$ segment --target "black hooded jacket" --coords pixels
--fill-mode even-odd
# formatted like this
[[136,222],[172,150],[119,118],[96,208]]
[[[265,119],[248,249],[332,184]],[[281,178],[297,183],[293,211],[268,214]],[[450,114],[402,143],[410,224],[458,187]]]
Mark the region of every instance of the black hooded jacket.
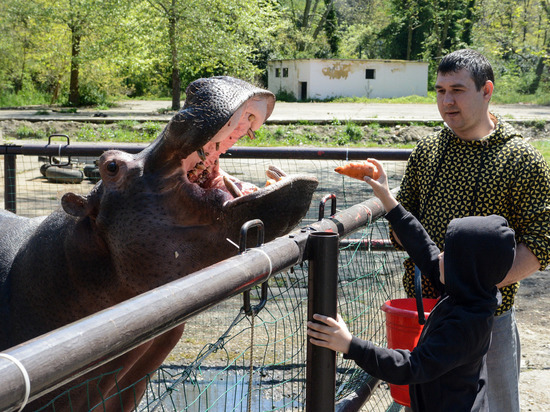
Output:
[[514,260],[516,243],[513,230],[509,228],[506,220],[500,216],[468,217],[451,220],[445,238],[444,269],[445,285],[439,281],[439,256],[440,251],[414,216],[398,205],[386,215],[402,244],[421,271],[444,293],[441,299],[428,317],[417,346],[412,352],[376,347],[373,343],[353,337],[347,357],[352,359],[369,374],[393,384],[409,384],[412,410],[420,412],[442,411],[488,411],[486,392],[486,373],[485,356],[489,347],[494,314],[497,304],[497,284],[503,280]]

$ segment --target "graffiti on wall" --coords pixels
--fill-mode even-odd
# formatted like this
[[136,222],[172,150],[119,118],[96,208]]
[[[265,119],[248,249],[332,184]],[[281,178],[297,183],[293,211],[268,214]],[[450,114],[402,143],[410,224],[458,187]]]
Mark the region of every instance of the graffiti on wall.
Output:
[[344,64],[340,62],[335,62],[332,66],[326,67],[322,69],[323,75],[328,77],[331,79],[347,79],[348,75],[351,71],[352,65],[350,64]]

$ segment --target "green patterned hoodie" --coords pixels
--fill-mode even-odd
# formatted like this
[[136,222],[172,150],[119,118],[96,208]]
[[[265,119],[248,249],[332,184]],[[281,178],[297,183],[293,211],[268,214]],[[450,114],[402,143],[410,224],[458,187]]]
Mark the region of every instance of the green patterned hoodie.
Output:
[[[542,271],[550,262],[550,167],[539,152],[528,143],[508,124],[497,118],[492,118],[498,126],[491,134],[481,140],[465,141],[456,136],[451,129],[446,126],[439,132],[422,139],[414,149],[409,159],[397,198],[403,206],[417,217],[439,248],[444,249],[444,238],[448,223],[454,218],[477,215],[484,216],[494,214],[504,216],[516,233],[516,243],[524,243],[538,259]],[[519,283],[501,288],[503,299],[495,314],[500,314],[512,307]],[[404,288],[409,296],[414,296],[414,264],[408,258],[405,262]],[[423,296],[437,298],[440,293],[427,279],[423,279]]]

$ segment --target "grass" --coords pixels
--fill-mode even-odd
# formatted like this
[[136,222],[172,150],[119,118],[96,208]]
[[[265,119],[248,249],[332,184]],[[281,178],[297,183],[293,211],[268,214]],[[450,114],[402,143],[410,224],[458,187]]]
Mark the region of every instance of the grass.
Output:
[[102,142],[106,141],[122,143],[124,142],[137,143],[146,143],[154,140],[166,125],[161,122],[148,122],[142,123],[135,121],[124,121],[111,125],[105,125],[95,126],[88,124],[84,124],[75,134],[77,142]]
[[434,91],[429,91],[426,96],[421,96],[415,95],[402,97],[390,98],[378,98],[356,97],[339,97],[331,99],[323,100],[323,102],[344,103],[376,103],[399,104],[411,104],[415,103],[422,104],[436,104],[436,96]]
[[543,156],[550,165],[550,140],[536,140],[538,141],[533,141],[531,142],[534,147],[541,152]]
[[[339,97],[328,99],[314,101],[341,103],[366,103],[409,104],[436,104],[436,95],[435,91],[431,90],[427,92],[427,96],[420,96],[416,95],[392,98],[343,97]],[[492,99],[492,103],[497,104],[529,104],[550,105],[550,92],[538,92],[534,94],[525,94],[517,92],[508,88],[500,88],[496,87]],[[51,100],[51,95],[34,90],[25,89],[17,93],[10,93],[8,92],[0,93],[0,107],[20,107],[32,105],[48,105]],[[135,100],[171,101],[171,97],[145,96],[133,99],[121,97],[118,100],[130,101]],[[296,101],[296,99],[291,99],[283,95],[278,95],[278,101]],[[104,110],[112,104],[104,103],[97,106],[97,110]],[[182,93],[182,102],[185,97]]]
[[376,123],[370,124],[366,126],[361,126],[353,122],[347,122],[343,124],[333,122],[331,125],[321,126],[302,124],[279,126],[263,126],[255,132],[256,136],[254,140],[246,136],[240,139],[238,145],[243,146],[265,147],[294,146],[355,147],[365,147],[380,146],[378,137],[381,126]]
[[[416,95],[392,98],[378,98],[356,97],[339,97],[330,99],[322,100],[322,102],[344,103],[362,103],[366,104],[373,103],[398,104],[436,104],[436,95],[435,91],[428,91],[426,96],[420,96]],[[534,94],[524,94],[497,87],[491,99],[492,104],[525,104],[550,105],[550,93],[538,92]]]

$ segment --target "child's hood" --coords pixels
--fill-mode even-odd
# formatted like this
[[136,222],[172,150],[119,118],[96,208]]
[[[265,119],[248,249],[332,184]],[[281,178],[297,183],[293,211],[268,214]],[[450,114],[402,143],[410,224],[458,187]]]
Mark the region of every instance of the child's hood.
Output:
[[515,257],[516,245],[514,232],[503,217],[495,215],[482,217],[476,216],[454,219],[449,223],[445,239],[444,267],[445,275],[445,287],[447,294],[453,298],[457,303],[465,303],[477,305],[493,302],[496,294],[496,285],[502,281],[510,269]]

